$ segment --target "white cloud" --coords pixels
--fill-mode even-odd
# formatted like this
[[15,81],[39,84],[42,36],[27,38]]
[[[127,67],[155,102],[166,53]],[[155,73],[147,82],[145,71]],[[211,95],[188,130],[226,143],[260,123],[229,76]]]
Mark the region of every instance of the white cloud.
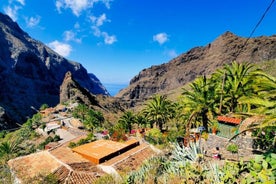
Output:
[[25,0],[15,0],[18,2],[22,5],[24,6],[25,4]]
[[110,2],[114,0],[98,0],[101,2],[105,5],[107,9],[110,9]]
[[18,10],[22,8],[25,4],[25,0],[9,0],[8,3],[9,1],[9,5],[3,8],[4,13],[8,15],[13,21],[16,21],[17,19],[18,14],[17,16],[17,14]]
[[19,8],[20,10],[20,7],[16,6],[13,8],[10,6],[6,6],[8,7],[4,7],[4,13],[8,15],[13,21],[16,21],[17,19],[17,12]]
[[75,33],[71,30],[67,31],[66,30],[63,34],[64,36],[64,40],[67,41],[74,41],[78,43],[81,43],[81,39],[76,37],[76,33]]
[[99,37],[103,37],[104,41],[105,44],[110,45],[116,42],[117,40],[116,36],[115,35],[111,35],[111,36],[106,32],[100,30],[100,25],[101,27],[104,23],[105,22],[109,22],[111,21],[107,19],[106,14],[103,14],[98,17],[94,16],[90,16],[90,21],[91,19],[92,24],[91,28],[93,31],[94,36]]
[[[91,14],[91,9],[94,8],[95,3],[96,4],[102,4],[108,9],[110,9],[110,5],[113,0],[55,0],[55,5],[58,12],[61,13],[63,8],[64,9],[70,9],[74,15],[78,17],[85,11],[87,11],[89,16],[90,12]],[[103,38],[105,44],[112,44],[117,41],[117,39],[115,35],[109,35],[107,32],[101,31],[100,27],[106,22],[110,22],[105,13],[103,13],[99,16],[93,16],[93,15],[89,17],[89,21],[92,23],[91,28],[93,32],[94,36]],[[76,34],[73,34],[73,32],[64,32],[64,40],[67,41],[71,41],[71,40],[79,42],[82,40],[76,38]],[[79,29],[79,25],[77,22],[74,26],[74,29]]]
[[72,50],[72,49],[71,45],[64,43],[59,42],[59,41],[56,40],[52,42],[47,45],[54,50],[56,52],[62,56],[66,57],[69,56]]
[[40,22],[41,17],[37,15],[36,17],[32,17],[28,18],[25,19],[26,22],[28,27],[33,27],[37,26]]
[[103,35],[105,44],[110,45],[116,42],[117,40],[116,36],[115,35],[109,36],[108,33],[104,32],[102,32],[102,37]]
[[113,0],[56,0],[56,7],[59,12],[61,12],[61,8],[67,9],[67,8],[71,9],[74,15],[78,16],[84,11],[90,8],[93,8],[94,4],[97,3],[103,3],[109,10],[110,6],[110,2]]
[[63,7],[63,3],[61,1],[57,0],[55,6],[56,4],[56,7],[59,13],[61,13],[61,8]]
[[99,28],[100,27],[95,26],[90,27],[92,28],[94,36],[99,37],[103,34],[101,32]]
[[168,41],[168,35],[165,33],[159,33],[153,36],[153,41],[155,41],[159,43],[161,45]]
[[95,24],[95,26],[99,27],[103,25],[104,22],[110,22],[110,20],[108,20],[105,13],[104,13],[98,17],[94,16],[90,16],[90,20],[93,21],[91,22]]

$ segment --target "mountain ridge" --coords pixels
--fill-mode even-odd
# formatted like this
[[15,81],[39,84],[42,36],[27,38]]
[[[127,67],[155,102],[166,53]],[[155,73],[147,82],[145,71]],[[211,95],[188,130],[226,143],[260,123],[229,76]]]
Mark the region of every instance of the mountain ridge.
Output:
[[59,89],[65,76],[66,72],[70,71],[75,80],[84,88],[94,94],[100,94],[109,95],[107,91],[95,75],[89,75],[84,67],[79,63],[68,60],[55,52],[41,42],[33,39],[25,32],[8,16],[1,13],[0,14],[0,84],[2,87],[0,91],[0,114],[2,115],[0,118],[0,129],[5,129],[11,127],[17,126],[16,123],[22,123],[30,116],[35,113],[34,109],[38,109],[44,102],[50,106],[54,106],[59,103]]
[[[159,65],[152,66],[143,70],[137,75],[132,78],[128,87],[120,91],[120,92],[114,96],[125,100],[138,101],[149,98],[151,96],[156,93],[164,93],[167,91],[175,89],[190,82],[200,75],[209,75],[218,68],[230,63],[234,60],[238,62],[243,62],[245,61],[253,63],[257,63],[268,60],[272,60],[276,58],[276,35],[268,36],[262,36],[250,39],[237,36],[229,31],[227,31],[212,42],[204,46],[198,46],[191,49],[166,63]],[[247,42],[247,45],[243,44]]]

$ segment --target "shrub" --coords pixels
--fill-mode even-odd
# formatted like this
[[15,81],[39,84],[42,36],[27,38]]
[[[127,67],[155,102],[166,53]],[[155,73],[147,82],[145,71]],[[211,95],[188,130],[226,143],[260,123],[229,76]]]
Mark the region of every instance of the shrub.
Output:
[[175,142],[179,136],[184,135],[184,132],[182,131],[178,131],[178,129],[176,128],[172,128],[174,129],[170,129],[167,134],[167,141],[171,142]]
[[48,136],[45,140],[45,141],[40,144],[39,144],[38,148],[40,149],[44,149],[45,148],[45,144],[46,145],[49,143],[54,141],[54,138],[50,136]]
[[73,148],[77,146],[78,145],[74,142],[70,142],[68,146],[69,148]]
[[40,110],[44,110],[49,107],[48,104],[42,104],[40,108]]
[[229,144],[227,147],[227,151],[231,152],[232,153],[238,153],[238,145],[234,144]]
[[60,137],[59,135],[55,135],[53,139],[54,142],[57,142],[62,139]]
[[145,139],[151,143],[154,144],[162,144],[163,142],[163,135],[159,129],[155,128],[152,129],[146,132]]
[[267,150],[273,146],[273,144],[275,133],[275,128],[273,127],[266,127],[268,128],[260,129],[253,131],[252,136],[256,138],[253,143],[255,148],[258,148],[263,150]]

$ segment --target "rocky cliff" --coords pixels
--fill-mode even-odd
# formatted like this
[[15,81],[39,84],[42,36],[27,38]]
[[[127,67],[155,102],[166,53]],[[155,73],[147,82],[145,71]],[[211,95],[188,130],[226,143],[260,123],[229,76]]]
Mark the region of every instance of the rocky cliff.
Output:
[[113,123],[117,121],[117,120],[128,107],[128,103],[124,102],[120,99],[115,98],[107,95],[94,95],[92,94],[84,88],[79,85],[77,81],[75,81],[71,73],[72,72],[67,72],[64,79],[62,84],[60,87],[60,103],[66,103],[75,102],[87,105],[90,109],[93,109],[102,113],[105,119],[109,122]]
[[222,66],[227,63],[231,63],[234,59],[238,62],[248,62],[257,63],[262,61],[271,60],[276,58],[276,35],[268,37],[265,36],[247,39],[237,36],[230,32],[226,32],[211,43],[205,46],[200,47],[196,47],[166,63],[161,65],[151,67],[143,70],[136,76],[132,79],[129,86],[118,93],[116,96],[125,100],[139,101],[149,97],[153,94],[168,91],[180,87],[193,80],[200,75],[208,75],[215,71],[217,68]]
[[[70,71],[79,84],[93,94],[103,94],[108,95],[107,91],[99,81],[92,81],[85,68],[79,63],[67,60],[40,42],[33,39],[19,27],[17,23],[13,22],[9,17],[0,13],[0,88],[0,130],[6,128],[15,126],[15,123],[21,123],[25,121],[27,117],[32,115],[41,105],[45,103],[51,106],[59,103],[59,96],[60,88],[66,72]],[[94,75],[93,79],[97,79]]]
[[93,105],[98,105],[98,103],[95,96],[94,96],[87,90],[79,85],[79,83],[75,81],[72,77],[72,76],[71,72],[67,72],[65,76],[62,84],[60,87],[60,103],[68,102],[69,101],[76,102],[84,104],[88,106]]

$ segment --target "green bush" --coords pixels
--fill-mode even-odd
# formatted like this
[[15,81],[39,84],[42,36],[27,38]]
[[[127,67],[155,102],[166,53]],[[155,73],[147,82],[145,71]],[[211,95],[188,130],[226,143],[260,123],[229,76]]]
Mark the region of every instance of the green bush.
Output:
[[145,139],[149,142],[153,144],[161,144],[165,141],[163,140],[163,136],[162,132],[159,129],[155,128],[152,129],[146,132],[145,137]]
[[238,153],[238,145],[234,144],[229,144],[227,147],[227,151],[231,152],[232,153]]
[[54,142],[54,138],[50,136],[48,136],[45,140],[45,141],[40,144],[39,143],[38,149],[43,149],[46,147],[44,146],[51,142]]
[[117,183],[114,177],[115,176],[113,176],[109,174],[108,174],[106,175],[105,175],[101,177],[95,181],[93,182],[96,184],[108,184],[106,183],[111,184],[117,184],[118,182]]
[[96,140],[95,136],[91,133],[89,134],[88,134],[86,138],[82,139],[80,139],[77,143],[73,142],[70,142],[68,147],[73,148],[87,143],[92,142]]
[[42,104],[40,108],[40,110],[44,110],[48,108],[49,108],[48,104]]
[[1,139],[5,138],[6,134],[7,136],[8,131],[4,130],[0,132],[0,137]]
[[258,148],[263,150],[267,150],[271,148],[273,145],[275,129],[275,127],[265,127],[267,128],[260,129],[253,131],[252,136],[256,138],[256,139],[253,140],[253,148],[257,149]]
[[175,142],[177,138],[177,137],[185,135],[184,134],[184,132],[182,131],[180,131],[176,128],[172,128],[174,129],[170,129],[167,133],[166,141],[167,140],[169,142]]
[[68,146],[70,148],[78,147],[76,146],[78,145],[74,142],[70,142]]

